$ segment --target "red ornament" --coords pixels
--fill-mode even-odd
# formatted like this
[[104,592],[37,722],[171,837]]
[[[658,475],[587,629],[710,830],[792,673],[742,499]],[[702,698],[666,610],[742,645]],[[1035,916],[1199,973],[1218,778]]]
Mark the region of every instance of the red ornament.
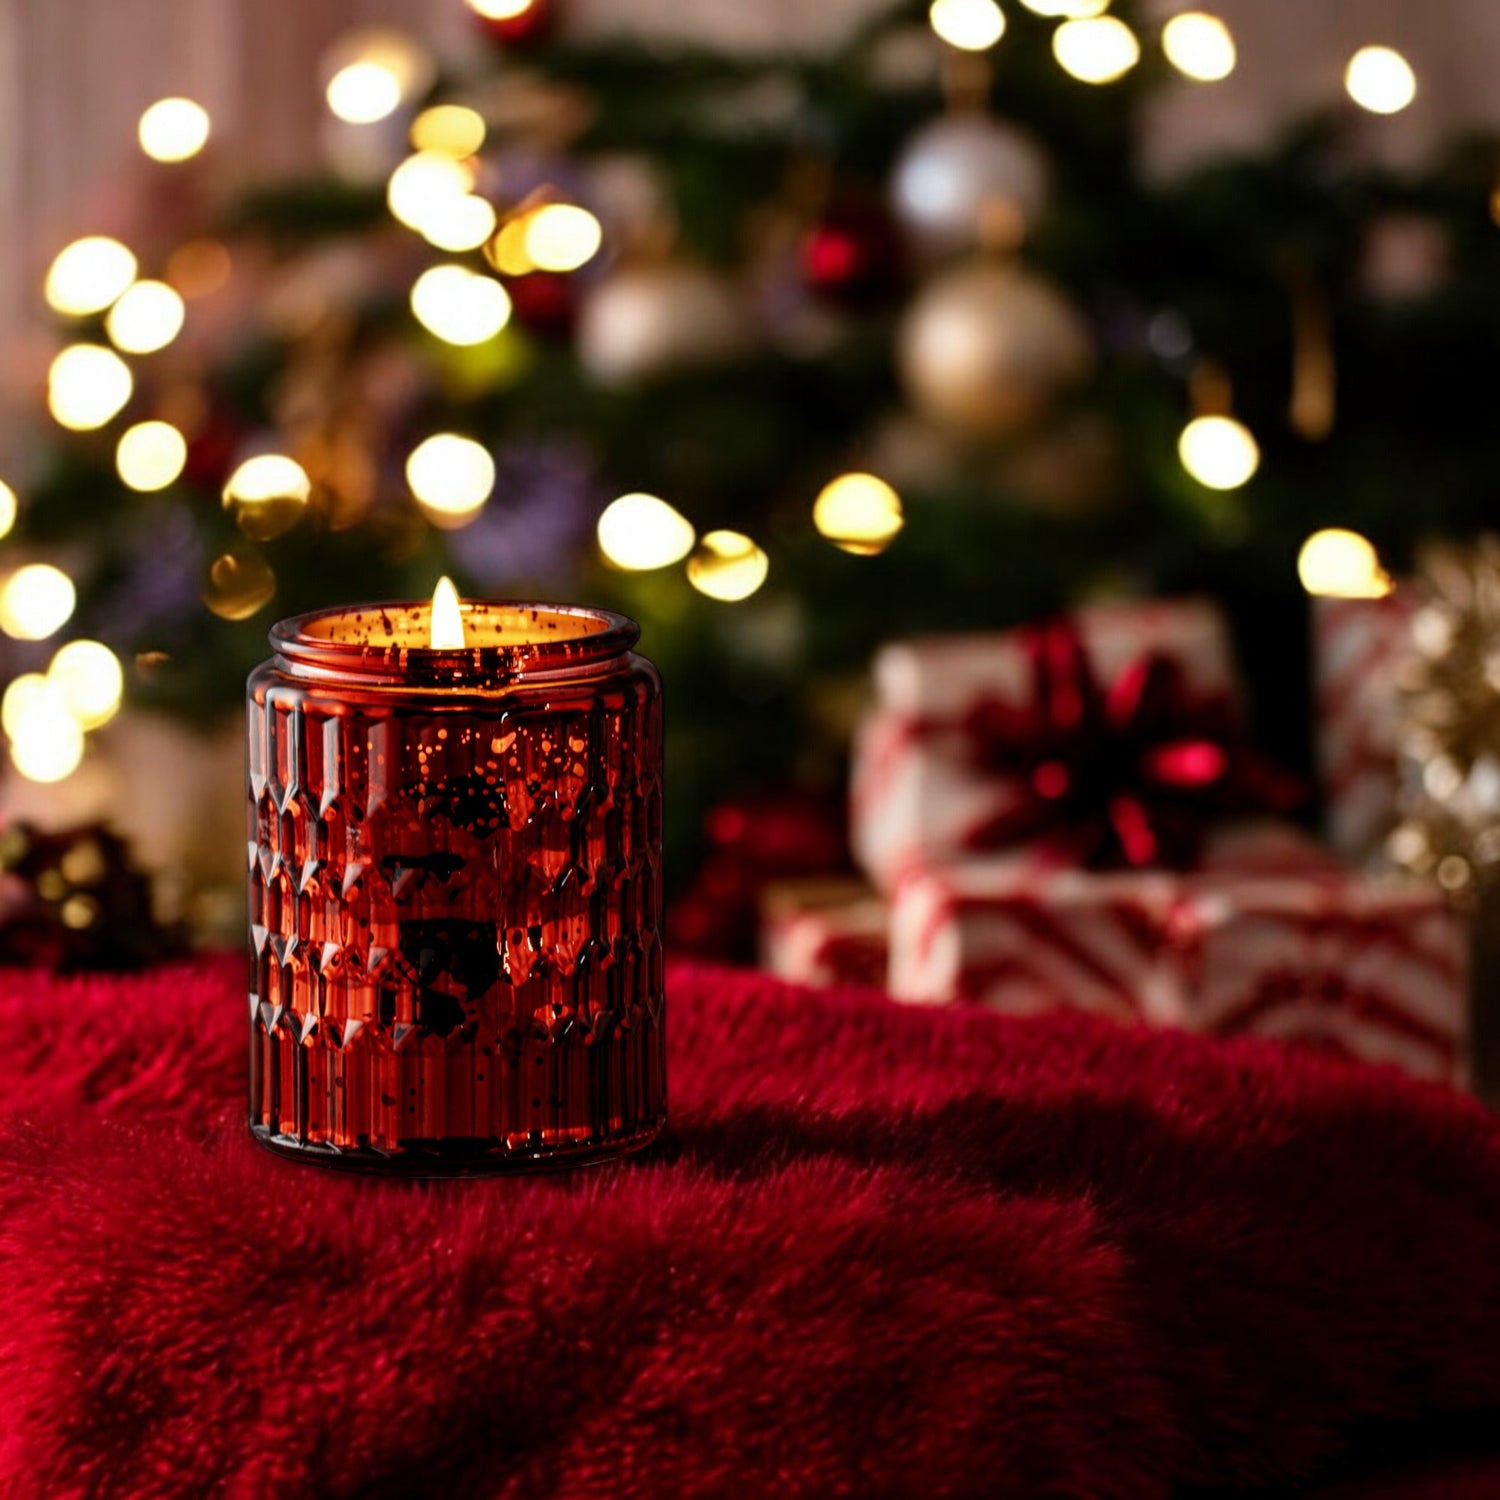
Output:
[[1180,664],[1163,655],[1145,655],[1109,684],[1099,683],[1075,627],[1065,619],[1034,628],[1028,641],[1034,687],[1024,707],[990,701],[976,706],[965,725],[979,759],[1026,790],[1022,800],[973,832],[971,847],[988,848],[1035,841],[1076,862],[1095,867],[1191,866],[1212,821],[1231,812],[1286,810],[1299,799],[1295,783],[1267,767],[1245,742],[1240,719],[1228,697],[1197,697],[1188,686]]
[[521,325],[537,333],[564,336],[571,334],[577,315],[577,300],[571,278],[560,274],[538,271],[507,279],[506,283],[516,317]]
[[492,42],[506,46],[522,46],[543,39],[551,29],[555,16],[552,0],[468,0],[479,25]]
[[807,232],[801,247],[802,272],[808,288],[822,296],[852,304],[866,303],[888,294],[897,282],[900,270],[897,237],[887,217],[877,208],[864,206],[839,208]]

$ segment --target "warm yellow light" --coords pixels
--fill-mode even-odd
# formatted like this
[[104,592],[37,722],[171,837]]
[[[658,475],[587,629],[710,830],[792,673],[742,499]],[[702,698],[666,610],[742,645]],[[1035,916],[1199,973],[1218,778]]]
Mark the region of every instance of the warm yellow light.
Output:
[[1108,8],[1110,0],[1021,0],[1022,4],[1034,13],[1045,17],[1066,19],[1089,18],[1103,14]]
[[47,680],[58,687],[70,712],[85,730],[95,729],[107,722],[118,712],[123,696],[124,674],[118,657],[104,643],[86,639],[69,642],[58,650],[48,668]]
[[222,243],[211,239],[197,239],[183,244],[168,257],[165,274],[168,280],[188,300],[210,296],[222,287],[232,273],[232,261],[228,250]]
[[191,99],[174,97],[159,100],[144,111],[138,123],[138,137],[144,154],[158,161],[171,163],[189,159],[201,151],[209,138],[211,127],[210,117],[202,106]]
[[450,579],[444,575],[435,587],[430,613],[429,646],[434,649],[463,649],[466,644],[465,634],[459,598],[455,587]]
[[1375,547],[1362,535],[1343,528],[1327,528],[1315,532],[1303,544],[1298,557],[1298,575],[1306,591],[1311,595],[1346,598],[1380,598],[1391,592],[1392,582],[1380,563]]
[[55,420],[65,428],[79,431],[92,430],[104,426],[124,408],[132,395],[133,381],[129,367],[113,350],[97,345],[73,345],[61,351],[53,360],[48,376],[48,407]]
[[453,253],[469,251],[483,246],[495,232],[497,215],[493,205],[483,198],[472,193],[453,199],[445,199],[431,207],[426,214],[420,231],[424,239],[436,248]]
[[440,104],[421,111],[413,121],[410,130],[410,143],[416,151],[440,152],[460,159],[474,155],[481,149],[486,135],[485,121],[477,111],[466,106],[451,104]]
[[18,501],[13,489],[3,481],[0,481],[0,537],[4,537],[12,530],[18,515]]
[[9,726],[11,758],[18,771],[29,780],[41,783],[62,781],[78,767],[84,751],[84,730],[68,707],[59,688],[45,687],[28,696],[24,705],[11,714],[12,722]]
[[1249,430],[1233,418],[1219,415],[1197,417],[1188,423],[1179,438],[1179,456],[1187,472],[1201,484],[1216,490],[1232,490],[1245,484],[1258,469],[1260,457],[1258,445]]
[[390,69],[373,60],[358,60],[341,67],[328,82],[326,90],[327,105],[334,115],[348,123],[359,124],[373,123],[386,118],[398,108],[402,99],[401,82]]
[[467,0],[470,9],[478,15],[487,19],[505,20],[517,18],[529,11],[536,0]]
[[1005,16],[994,0],[932,0],[929,12],[929,20],[933,30],[943,41],[958,49],[972,51],[984,51],[995,45],[1001,38],[1005,29]]
[[470,193],[474,179],[472,169],[447,154],[424,150],[406,158],[393,172],[388,184],[387,199],[390,210],[399,221],[420,232],[428,217],[440,213],[455,200],[461,199]]
[[6,688],[0,702],[0,725],[7,736],[14,736],[21,719],[40,697],[50,692],[60,696],[59,688],[49,683],[47,677],[37,672],[29,672],[16,677]]
[[48,271],[44,286],[45,300],[53,310],[64,315],[81,316],[102,311],[115,301],[134,280],[137,269],[136,256],[120,242],[105,236],[90,236],[72,242],[55,257]]
[[1066,20],[1054,32],[1052,45],[1055,57],[1064,71],[1081,81],[1092,84],[1104,84],[1118,79],[1136,65],[1140,56],[1140,45],[1134,34],[1124,22],[1113,16],[1101,15],[1093,18]]
[[554,272],[570,272],[586,264],[598,251],[602,242],[602,231],[599,221],[586,209],[571,204],[546,204],[524,217],[525,253],[536,268]]
[[116,468],[122,482],[132,489],[143,492],[157,491],[169,486],[180,476],[186,463],[187,445],[183,434],[169,422],[152,420],[133,425],[122,434],[116,449]]
[[478,344],[492,338],[504,328],[511,314],[510,298],[502,285],[492,277],[455,265],[442,265],[426,270],[412,286],[410,303],[414,316],[433,334],[448,343],[462,346]]
[[485,248],[486,257],[497,270],[507,276],[523,276],[538,269],[527,251],[527,223],[525,215],[507,221]]
[[1222,80],[1234,70],[1237,58],[1235,43],[1227,26],[1219,17],[1201,12],[1185,12],[1169,19],[1162,30],[1162,46],[1168,61],[1184,75],[1194,80],[1207,82]]
[[698,550],[687,562],[687,576],[693,587],[710,598],[723,602],[737,602],[755,593],[765,581],[769,567],[767,555],[749,536],[729,530],[715,530],[703,536]]
[[646,571],[668,566],[682,560],[691,550],[697,537],[691,523],[671,505],[657,497],[643,493],[632,493],[616,498],[599,516],[596,531],[601,555],[613,566],[628,571]]
[[427,518],[442,529],[458,529],[473,520],[493,490],[496,472],[493,458],[481,444],[462,436],[446,433],[429,436],[407,457],[406,470],[407,482]]
[[69,577],[53,565],[37,563],[25,565],[12,572],[0,588],[0,629],[16,640],[43,640],[56,633],[72,615],[76,604],[76,591]]
[[1346,88],[1351,98],[1364,109],[1379,114],[1394,114],[1406,108],[1415,99],[1417,84],[1413,70],[1404,57],[1394,49],[1383,46],[1367,46],[1359,49],[1348,62],[1344,79]]
[[146,354],[165,348],[180,333],[185,317],[185,307],[181,295],[166,283],[153,280],[141,280],[129,287],[110,310],[106,320],[106,329],[112,342],[122,351],[137,354]]
[[281,499],[291,499],[305,503],[312,491],[308,475],[295,460],[281,454],[262,454],[247,459],[236,468],[225,485],[223,494],[226,505],[241,504],[259,504]]
[[843,475],[830,482],[818,495],[813,508],[813,521],[818,532],[841,549],[859,555],[876,555],[885,549],[904,526],[904,518],[900,498],[890,485],[873,474],[855,472]]

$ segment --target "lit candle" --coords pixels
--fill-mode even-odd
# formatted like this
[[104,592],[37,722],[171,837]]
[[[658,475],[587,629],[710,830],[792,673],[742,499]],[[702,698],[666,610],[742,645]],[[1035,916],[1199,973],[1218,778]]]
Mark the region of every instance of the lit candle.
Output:
[[621,615],[572,606],[461,601],[445,579],[431,602],[337,607],[281,622],[270,632],[274,656],[249,678],[251,1131],[270,1148],[329,1165],[428,1175],[480,1173],[601,1159],[644,1146],[663,1126],[665,1102],[661,921],[661,688],[654,667],[631,650],[639,630]]

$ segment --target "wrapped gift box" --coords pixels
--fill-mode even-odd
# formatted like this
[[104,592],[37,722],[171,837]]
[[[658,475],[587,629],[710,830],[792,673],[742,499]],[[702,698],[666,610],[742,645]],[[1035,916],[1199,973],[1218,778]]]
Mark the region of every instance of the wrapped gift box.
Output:
[[1061,868],[1042,870],[1006,858],[980,857],[906,875],[891,901],[891,992],[911,1002],[968,1001],[1015,1013],[1073,1006],[1128,1021],[1224,1034],[1248,1032],[1315,1042],[1371,1060],[1397,1063],[1416,1075],[1458,1083],[1462,1079],[1467,952],[1464,926],[1436,891],[1422,885],[1374,877],[1337,866],[1316,846],[1291,838],[1279,852],[1256,838],[1239,847],[1222,845],[1201,870],[1183,874],[1160,870],[1103,873]]
[[769,888],[762,897],[761,962],[764,968],[788,981],[823,987],[852,986],[885,989],[888,976],[888,903],[860,879],[832,878],[781,882]]
[[[852,772],[851,841],[856,861],[879,889],[890,891],[905,872],[972,852],[987,825],[1004,816],[1030,795],[1029,788],[986,764],[975,739],[975,724],[987,710],[1023,707],[1034,690],[1027,631],[947,636],[892,643],[880,651],[874,666],[874,703],[856,739]],[[1180,672],[1184,689],[1204,699],[1238,700],[1239,690],[1226,630],[1219,612],[1203,600],[1097,606],[1079,612],[1072,620],[1094,674],[1107,684],[1132,665],[1154,656],[1168,659]]]
[[1354,863],[1366,863],[1378,855],[1395,820],[1398,789],[1399,672],[1409,647],[1411,620],[1416,607],[1415,590],[1401,586],[1380,599],[1318,597],[1312,600],[1312,622],[1317,751],[1328,838],[1335,850]]

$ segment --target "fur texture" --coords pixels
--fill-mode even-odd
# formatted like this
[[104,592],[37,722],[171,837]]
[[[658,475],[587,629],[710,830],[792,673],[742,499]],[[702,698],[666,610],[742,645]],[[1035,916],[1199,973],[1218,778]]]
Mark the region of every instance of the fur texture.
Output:
[[206,958],[130,978],[0,975],[0,1358],[5,1375],[0,1492],[24,1496],[682,1496],[761,1495],[1158,1497],[1196,1488],[1287,1494],[1293,1480],[1343,1462],[1373,1430],[1500,1407],[1500,1127],[1475,1103],[1395,1075],[1255,1043],[1220,1044],[1063,1017],[1028,1022],[791,989],[758,975],[679,967],[670,978],[672,1124],[663,1145],[634,1163],[566,1175],[425,1185],[351,1179],[283,1162],[253,1147],[244,1126],[244,1006],[238,961]]

